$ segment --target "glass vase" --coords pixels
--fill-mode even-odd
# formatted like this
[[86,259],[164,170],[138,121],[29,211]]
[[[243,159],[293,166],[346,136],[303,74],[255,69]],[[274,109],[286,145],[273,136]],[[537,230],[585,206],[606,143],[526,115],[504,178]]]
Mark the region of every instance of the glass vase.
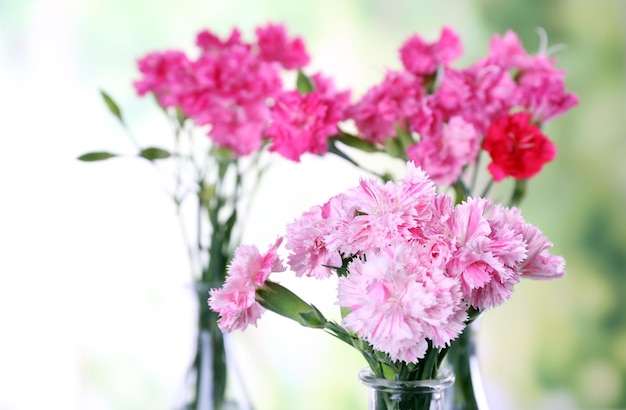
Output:
[[447,367],[442,367],[439,372],[437,378],[413,381],[405,381],[389,380],[377,377],[368,367],[359,372],[359,379],[368,389],[368,410],[452,410],[451,389],[455,381],[454,373]]
[[216,286],[196,282],[194,289],[198,303],[198,322],[195,349],[191,365],[187,377],[186,383],[187,387],[183,405],[179,408],[186,410],[251,410],[251,405],[245,390],[233,353],[229,335],[223,334],[217,326],[218,315],[209,309],[207,302],[209,289]]
[[447,361],[454,373],[456,378],[453,397],[454,406],[453,410],[488,410],[489,408],[485,392],[483,386],[483,381],[477,353],[477,329],[479,322],[479,318],[469,324],[451,346],[447,354]]

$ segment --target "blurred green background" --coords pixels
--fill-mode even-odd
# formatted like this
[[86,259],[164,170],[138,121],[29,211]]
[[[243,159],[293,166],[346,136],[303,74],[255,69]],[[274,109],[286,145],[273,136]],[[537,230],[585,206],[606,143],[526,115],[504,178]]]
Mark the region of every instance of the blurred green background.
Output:
[[[185,0],[174,1],[122,0],[0,0],[0,179],[3,189],[0,211],[0,327],[0,409],[64,408],[91,409],[167,409],[174,403],[191,347],[193,309],[183,286],[189,278],[173,212],[150,169],[127,163],[87,165],[74,162],[74,157],[95,149],[128,150],[123,130],[109,117],[97,94],[104,87],[120,104],[143,141],[165,141],[170,134],[153,119],[158,113],[150,101],[137,99],[130,84],[137,76],[134,60],[150,51],[171,48],[192,50],[195,33],[206,27],[224,36],[235,25],[250,39],[255,27],[269,21],[285,23],[290,33],[304,37],[312,57],[312,67],[334,77],[340,88],[353,88],[356,97],[382,78],[385,69],[399,67],[397,49],[413,32],[433,40],[445,24],[458,31],[466,49],[459,65],[466,65],[485,55],[491,34],[514,29],[531,52],[540,46],[535,27],[544,27],[552,44],[563,43],[568,47],[557,54],[559,68],[567,69],[568,88],[579,95],[580,105],[551,123],[546,130],[559,149],[558,157],[531,182],[529,194],[522,207],[526,220],[540,227],[567,261],[567,277],[553,282],[522,282],[509,303],[484,315],[480,330],[480,356],[488,392],[495,409],[626,409],[626,2],[619,0],[414,1],[408,0],[317,1]],[[365,392],[355,375],[364,364],[356,353],[327,336],[266,315],[255,329],[235,336],[238,361],[249,393],[258,410],[365,408]],[[301,164],[279,163],[268,173],[246,227],[246,240],[263,247],[296,215],[357,181],[358,173],[333,159],[306,158]],[[315,302],[333,288],[306,283],[301,290]]]

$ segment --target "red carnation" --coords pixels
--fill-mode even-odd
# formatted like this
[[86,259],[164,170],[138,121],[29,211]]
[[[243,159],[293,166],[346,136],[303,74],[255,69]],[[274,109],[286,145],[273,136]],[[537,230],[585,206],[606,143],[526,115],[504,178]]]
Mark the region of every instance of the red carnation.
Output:
[[532,177],[540,171],[545,163],[555,158],[556,154],[556,146],[542,133],[540,129],[531,122],[531,114],[527,112],[518,112],[511,115],[506,115],[493,121],[483,143],[483,149],[489,153],[492,159],[488,169],[497,183],[509,175],[517,179],[527,179]]

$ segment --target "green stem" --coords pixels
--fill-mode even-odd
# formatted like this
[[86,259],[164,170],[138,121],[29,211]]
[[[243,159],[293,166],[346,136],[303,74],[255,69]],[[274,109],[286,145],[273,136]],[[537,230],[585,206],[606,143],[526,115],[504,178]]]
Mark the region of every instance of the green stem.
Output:
[[459,204],[468,198],[471,194],[468,188],[465,184],[460,177],[459,177],[452,185],[455,192],[455,204]]
[[519,179],[521,180],[516,180],[514,188],[509,204],[509,206],[519,206],[519,205],[525,196],[527,189],[527,179]]

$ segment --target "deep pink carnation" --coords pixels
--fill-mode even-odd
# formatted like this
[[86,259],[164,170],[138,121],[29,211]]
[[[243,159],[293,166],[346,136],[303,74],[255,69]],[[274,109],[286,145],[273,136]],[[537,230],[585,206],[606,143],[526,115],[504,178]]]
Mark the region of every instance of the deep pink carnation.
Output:
[[164,107],[173,107],[180,104],[180,95],[194,85],[192,64],[184,53],[177,51],[167,51],[151,53],[138,60],[138,66],[139,70],[142,74],[142,78],[134,82],[134,87],[139,95],[143,96],[149,93],[153,93],[156,97],[160,105]]
[[473,162],[480,148],[479,136],[473,126],[465,121],[460,117],[453,117],[448,123],[443,125],[441,132],[435,135],[424,135],[421,141],[407,149],[407,157],[417,165],[423,168],[437,185],[449,185],[457,180],[465,166]]
[[324,154],[328,149],[328,138],[337,133],[337,124],[340,119],[336,115],[336,105],[331,99],[327,99],[319,92],[314,91],[303,95],[297,91],[282,92],[278,97],[272,110],[272,121],[265,134],[272,142],[270,150],[278,153],[285,157],[294,161],[299,161],[301,155],[305,153]]
[[567,92],[565,86],[565,72],[554,69],[551,66],[549,69],[533,68],[527,69],[520,73],[518,81],[517,104],[523,107],[527,110],[532,113],[532,117],[535,122],[543,123],[567,111],[578,104],[578,97],[574,94]]
[[421,75],[426,75],[433,74],[437,69],[440,64],[446,65],[462,54],[462,45],[458,36],[451,28],[443,27],[439,40],[433,43],[427,43],[420,37],[416,35],[411,36],[403,45],[400,50],[400,56],[403,64],[406,70],[414,74]]
[[205,53],[219,53],[228,48],[235,46],[241,46],[250,47],[249,45],[245,45],[241,39],[241,32],[235,27],[231,32],[229,38],[224,41],[216,35],[208,30],[203,30],[198,33],[196,37],[196,45]]
[[349,108],[347,115],[354,120],[360,133],[365,140],[376,143],[383,144],[386,139],[395,135],[395,126],[404,126],[405,120],[415,115],[420,107],[420,100],[424,94],[422,78],[406,72],[400,72],[388,71],[382,83],[371,88],[356,104]]
[[[474,125],[475,129],[482,135],[486,134],[491,123],[496,119],[508,113],[516,105],[517,95],[517,86],[508,71],[497,65],[487,65],[477,64],[462,71],[463,85],[468,95],[454,112],[461,116],[467,121]],[[442,89],[446,84],[448,79],[444,78]]]
[[578,97],[574,94],[565,91],[565,71],[555,68],[555,60],[548,57],[543,49],[541,54],[531,55],[527,53],[516,34],[512,31],[508,31],[504,36],[494,35],[490,44],[490,55],[479,65],[492,67],[496,66],[505,71],[513,71],[518,85],[514,101],[515,105],[520,106],[532,113],[532,117],[535,122],[542,123],[559,115],[578,104]]
[[285,26],[276,24],[269,24],[266,26],[255,29],[258,41],[258,46],[260,50],[260,56],[263,60],[271,62],[278,62],[286,69],[298,69],[303,67],[308,63],[310,59],[305,47],[303,40],[299,37],[292,40],[288,39]]

